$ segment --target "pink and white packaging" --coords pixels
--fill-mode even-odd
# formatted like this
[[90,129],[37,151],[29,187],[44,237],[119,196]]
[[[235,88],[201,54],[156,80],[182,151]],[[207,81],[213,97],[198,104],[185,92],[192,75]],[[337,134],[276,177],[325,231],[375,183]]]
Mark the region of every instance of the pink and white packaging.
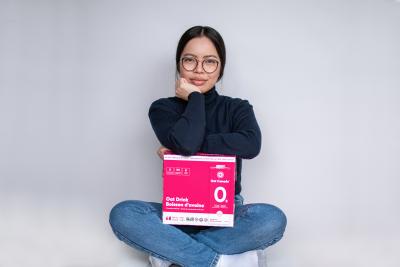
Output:
[[191,156],[185,156],[173,154],[165,154],[163,162],[163,224],[182,225],[213,226],[228,227],[233,227],[234,221],[234,205],[236,160],[235,156],[231,156],[208,154],[198,154]]

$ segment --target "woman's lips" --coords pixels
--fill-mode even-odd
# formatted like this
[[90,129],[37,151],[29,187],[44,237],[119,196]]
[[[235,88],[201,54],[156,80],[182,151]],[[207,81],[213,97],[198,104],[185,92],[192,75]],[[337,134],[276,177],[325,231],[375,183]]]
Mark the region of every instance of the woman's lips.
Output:
[[199,80],[193,79],[191,80],[194,85],[199,86],[200,86],[206,83],[206,80]]

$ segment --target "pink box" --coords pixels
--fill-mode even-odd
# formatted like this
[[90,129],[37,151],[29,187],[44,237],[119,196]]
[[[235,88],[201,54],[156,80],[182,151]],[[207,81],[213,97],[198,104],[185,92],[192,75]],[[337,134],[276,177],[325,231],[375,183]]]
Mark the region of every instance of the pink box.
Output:
[[234,205],[236,160],[235,156],[231,156],[210,154],[198,154],[191,156],[185,156],[173,154],[165,154],[163,164],[163,224],[185,225],[233,227],[234,219]]

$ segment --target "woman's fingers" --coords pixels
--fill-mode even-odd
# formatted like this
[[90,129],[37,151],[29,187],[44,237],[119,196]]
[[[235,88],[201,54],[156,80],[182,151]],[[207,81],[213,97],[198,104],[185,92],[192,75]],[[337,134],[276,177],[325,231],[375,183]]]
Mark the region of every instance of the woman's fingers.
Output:
[[158,156],[162,159],[163,159],[164,154],[168,151],[170,150],[168,149],[163,146],[161,146],[157,151]]
[[184,78],[180,78],[180,79],[176,81],[176,86],[175,95],[179,98],[183,99],[187,101],[190,94],[191,93],[195,91],[200,92],[201,92],[199,88],[196,86],[190,83]]
[[163,159],[163,155],[162,148],[161,146],[157,151],[157,155],[162,159]]

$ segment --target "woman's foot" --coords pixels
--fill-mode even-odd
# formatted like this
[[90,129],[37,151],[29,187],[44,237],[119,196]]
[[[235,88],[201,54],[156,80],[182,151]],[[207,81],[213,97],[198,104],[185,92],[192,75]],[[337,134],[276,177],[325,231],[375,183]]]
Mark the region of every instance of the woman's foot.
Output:
[[149,256],[149,260],[150,262],[152,267],[169,267],[172,263],[166,260],[161,259],[156,257],[154,257],[151,255]]
[[256,250],[252,250],[244,253],[239,254],[227,255],[221,255],[217,264],[216,267],[230,267],[234,266],[249,267],[258,267],[258,257],[257,252]]
[[[236,266],[247,267],[251,267],[266,266],[265,257],[265,251],[261,250],[260,251],[256,250],[251,250],[253,251],[248,251],[240,254],[226,255],[221,255],[217,264],[216,267],[229,267]],[[179,265],[172,264],[171,262],[150,255],[149,258],[152,267],[179,267]]]

